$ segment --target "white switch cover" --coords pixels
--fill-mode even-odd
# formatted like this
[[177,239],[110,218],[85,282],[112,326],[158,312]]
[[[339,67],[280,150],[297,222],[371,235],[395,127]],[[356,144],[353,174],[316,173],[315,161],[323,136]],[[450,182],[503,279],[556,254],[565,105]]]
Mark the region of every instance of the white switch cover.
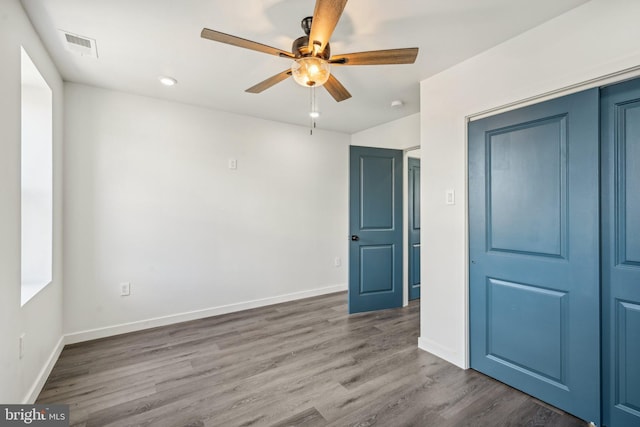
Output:
[[229,159],[228,164],[228,168],[233,170],[237,169],[237,160],[235,159]]
[[341,258],[339,257],[335,257],[334,260],[334,266],[336,267],[340,267],[341,265]]
[[130,283],[128,282],[124,282],[120,284],[120,295],[123,296],[129,296],[130,294]]
[[454,205],[455,203],[455,193],[453,189],[448,189],[450,190],[446,190],[446,204],[449,205]]

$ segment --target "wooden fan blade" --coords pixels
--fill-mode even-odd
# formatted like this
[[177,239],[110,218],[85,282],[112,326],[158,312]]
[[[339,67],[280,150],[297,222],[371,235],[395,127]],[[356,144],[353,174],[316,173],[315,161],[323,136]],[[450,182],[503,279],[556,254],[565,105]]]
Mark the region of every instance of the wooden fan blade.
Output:
[[334,99],[338,102],[351,98],[352,96],[342,84],[331,74],[328,80],[324,85],[324,86]]
[[231,45],[248,49],[282,57],[295,58],[294,54],[276,48],[245,39],[209,29],[203,28],[201,33],[201,37],[207,39]]
[[316,0],[315,8],[309,38],[309,52],[314,52],[314,44],[317,45],[315,52],[320,53],[324,50],[342,14],[348,0]]
[[373,65],[396,64],[411,64],[415,62],[419,49],[417,48],[403,48],[401,49],[397,49],[370,51],[346,54],[336,55],[332,56],[329,61],[331,64],[340,65]]
[[291,76],[291,71],[292,70],[288,69],[271,77],[257,84],[250,88],[245,90],[245,92],[252,93],[260,93],[267,89],[284,80]]

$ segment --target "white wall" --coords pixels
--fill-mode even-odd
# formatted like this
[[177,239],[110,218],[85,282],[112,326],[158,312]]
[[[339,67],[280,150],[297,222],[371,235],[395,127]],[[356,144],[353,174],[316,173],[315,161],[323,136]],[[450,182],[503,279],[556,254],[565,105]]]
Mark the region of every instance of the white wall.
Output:
[[[640,65],[640,25],[640,2],[636,0],[594,0],[452,68],[421,82],[422,205],[422,238],[424,242],[422,254],[422,292],[428,296],[422,299],[420,347],[438,355],[461,367],[467,367],[467,294],[468,282],[466,212],[467,176],[466,117],[484,111],[543,94]],[[456,189],[456,206],[445,206],[445,190]]]
[[[72,342],[187,319],[211,315],[279,301],[346,289],[347,269],[348,135],[317,130],[310,136],[309,129],[76,84],[65,84],[65,331]],[[119,283],[131,282],[131,296],[119,296]],[[228,169],[228,160],[237,159],[237,170]],[[342,258],[342,266],[334,267],[334,257]]]
[[356,133],[351,136],[351,145],[382,148],[399,149],[403,150],[409,148],[418,146],[420,143],[420,114],[418,113],[387,123]]
[[[55,360],[61,348],[62,324],[62,130],[63,82],[17,0],[1,0],[0,5],[0,55],[2,62],[0,69],[0,335],[0,403],[18,403],[31,400],[35,397],[48,373],[51,360]],[[21,270],[20,194],[21,106],[21,44],[28,53],[53,92],[54,198],[54,219],[53,282],[21,308],[20,304]],[[23,359],[19,359],[18,345],[20,334],[25,334]]]

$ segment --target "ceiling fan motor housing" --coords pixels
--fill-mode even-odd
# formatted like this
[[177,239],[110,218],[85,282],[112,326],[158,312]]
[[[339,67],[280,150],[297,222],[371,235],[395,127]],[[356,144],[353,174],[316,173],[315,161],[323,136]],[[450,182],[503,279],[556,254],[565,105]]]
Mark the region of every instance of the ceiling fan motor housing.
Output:
[[[297,58],[313,56],[313,52],[308,52],[309,40],[309,36],[302,36],[294,41],[292,45],[292,52],[295,56]],[[316,56],[325,60],[329,60],[330,56],[330,44],[328,43],[323,51],[318,53]]]
[[[329,43],[327,43],[325,49],[321,52],[309,50],[309,37],[312,26],[313,17],[309,16],[302,19],[301,26],[306,35],[295,40],[292,46],[292,52],[296,58],[315,56],[327,60],[330,58],[330,48]],[[319,45],[321,43],[315,42]]]

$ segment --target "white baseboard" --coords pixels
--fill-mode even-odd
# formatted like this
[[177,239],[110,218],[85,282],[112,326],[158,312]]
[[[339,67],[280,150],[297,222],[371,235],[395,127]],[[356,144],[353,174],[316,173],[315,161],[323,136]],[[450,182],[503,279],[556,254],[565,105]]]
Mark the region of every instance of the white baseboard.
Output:
[[64,344],[72,344],[111,336],[126,333],[193,320],[250,309],[306,298],[348,290],[346,284],[342,284],[327,287],[281,295],[277,296],[204,309],[154,318],[133,322],[77,332],[66,334]]
[[462,356],[456,352],[437,343],[427,339],[420,337],[418,339],[418,346],[419,348],[445,360],[463,369],[468,369],[466,362]]
[[65,337],[61,336],[59,340],[37,377],[36,380],[27,393],[21,402],[24,404],[33,404],[36,400],[47,380],[65,345]]

